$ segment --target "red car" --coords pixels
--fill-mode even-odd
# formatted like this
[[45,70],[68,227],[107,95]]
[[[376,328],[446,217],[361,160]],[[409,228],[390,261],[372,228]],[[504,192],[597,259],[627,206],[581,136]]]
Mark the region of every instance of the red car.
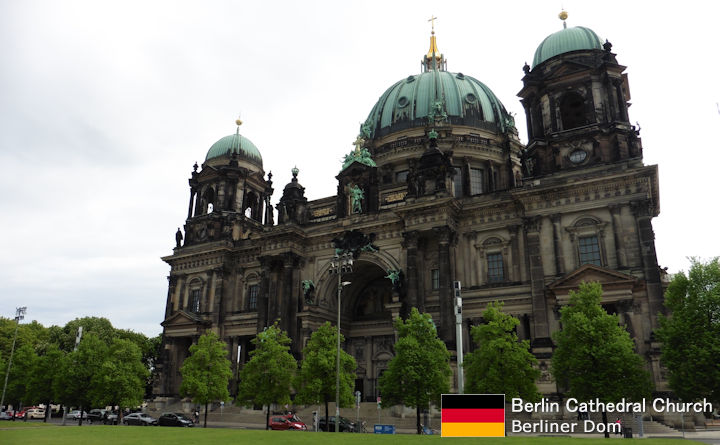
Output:
[[301,430],[306,431],[307,427],[297,416],[291,413],[292,414],[278,415],[274,415],[270,417],[269,421],[269,425],[270,429],[275,430]]

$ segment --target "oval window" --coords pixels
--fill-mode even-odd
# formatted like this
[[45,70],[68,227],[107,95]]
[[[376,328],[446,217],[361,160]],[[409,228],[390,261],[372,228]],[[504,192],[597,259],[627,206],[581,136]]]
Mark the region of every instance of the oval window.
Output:
[[406,83],[410,83],[414,81],[415,79],[416,78],[412,75],[411,75],[406,79]]
[[474,103],[477,101],[477,97],[472,93],[468,93],[465,98],[465,100],[469,103]]
[[571,162],[578,164],[584,161],[587,157],[587,152],[584,152],[586,151],[579,149],[577,149],[570,153],[569,157]]
[[401,109],[402,108],[408,105],[409,101],[407,97],[403,96],[398,99],[398,105]]

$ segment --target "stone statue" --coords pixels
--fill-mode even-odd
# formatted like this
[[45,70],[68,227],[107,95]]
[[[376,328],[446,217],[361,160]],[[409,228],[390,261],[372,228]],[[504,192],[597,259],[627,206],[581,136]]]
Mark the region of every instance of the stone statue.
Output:
[[403,278],[402,275],[402,271],[393,269],[388,269],[387,271],[388,275],[384,277],[390,279],[393,286],[393,290],[399,293],[402,287],[402,282]]
[[306,304],[312,304],[312,299],[311,295],[315,288],[315,286],[312,280],[303,280],[302,283],[303,292]]
[[350,190],[350,194],[352,207],[352,213],[362,213],[362,201],[364,198],[364,193],[362,189],[358,185],[354,185]]
[[181,231],[179,227],[175,235],[176,244],[176,248],[180,248],[181,247],[181,243],[183,239],[183,236]]

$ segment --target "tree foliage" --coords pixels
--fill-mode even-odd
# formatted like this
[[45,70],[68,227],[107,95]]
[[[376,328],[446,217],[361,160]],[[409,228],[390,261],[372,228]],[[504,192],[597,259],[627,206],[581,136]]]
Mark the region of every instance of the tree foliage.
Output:
[[[337,351],[337,329],[327,321],[313,333],[303,351],[303,358],[296,380],[295,386],[298,392],[295,399],[296,403],[308,405],[324,404],[326,418],[328,418],[328,406],[330,401],[334,401],[336,397]],[[340,406],[345,407],[353,404],[353,391],[355,378],[356,360],[341,348],[340,353]],[[340,341],[344,343],[344,338],[341,334]]]
[[207,423],[207,404],[213,401],[225,401],[229,400],[228,383],[232,375],[230,362],[227,358],[228,354],[227,345],[219,339],[215,332],[208,332],[199,338],[197,344],[190,346],[190,356],[186,359],[181,367],[182,381],[180,388],[180,393],[191,397],[194,403],[205,405],[205,414],[204,427]]
[[690,270],[687,276],[682,272],[674,276],[666,292],[665,299],[666,306],[671,312],[670,317],[660,317],[660,327],[657,334],[662,343],[662,362],[669,371],[669,385],[680,398],[687,401],[705,398],[715,403],[720,403],[720,367],[718,363],[720,355],[720,260],[716,258],[704,263],[693,259]]
[[420,424],[420,411],[428,409],[431,402],[439,406],[441,394],[449,392],[451,371],[449,364],[450,355],[444,343],[438,338],[436,328],[429,314],[421,314],[413,307],[407,320],[396,319],[394,325],[398,333],[398,340],[395,345],[395,355],[389,363],[388,368],[381,377],[379,383],[383,407],[401,404],[416,408],[416,424],[419,435],[422,431]]
[[252,341],[255,346],[254,350],[250,352],[250,359],[245,365],[241,372],[236,403],[240,405],[267,405],[269,418],[269,407],[273,404],[284,405],[290,403],[291,383],[297,369],[297,363],[294,357],[289,353],[291,341],[287,334],[278,327],[277,323],[258,334]]
[[[29,382],[28,378],[34,368],[37,357],[32,346],[28,344],[15,349],[12,359],[5,399],[5,404],[12,404],[17,407],[21,403],[26,406],[30,401],[28,395]],[[4,368],[2,374],[3,380],[8,368]]]
[[[565,389],[568,395],[582,401],[596,398],[603,402],[617,402],[624,398],[637,401],[649,396],[652,389],[649,373],[645,370],[643,360],[634,350],[634,344],[625,328],[619,325],[618,317],[607,313],[601,306],[602,288],[598,282],[580,284],[578,292],[570,291],[570,304],[560,309],[562,330],[555,333],[554,338],[557,344],[552,359],[552,372],[561,389]],[[603,423],[607,423],[607,413],[603,412]]]
[[538,361],[529,351],[530,346],[528,340],[519,341],[514,329],[520,324],[518,319],[502,311],[503,304],[496,302],[490,304],[483,313],[485,324],[473,326],[471,330],[471,335],[478,347],[475,351],[466,355],[464,363],[465,377],[465,393],[504,394],[508,398],[519,397],[528,401],[536,401],[541,398],[535,383],[541,372],[534,367]]
[[[30,403],[36,404],[43,403],[49,406],[52,401],[58,400],[54,388],[54,383],[57,378],[58,372],[63,361],[64,353],[60,350],[56,344],[52,344],[47,347],[42,355],[38,356],[34,363],[32,371],[27,378],[29,382],[26,395],[26,399]],[[50,410],[46,410],[46,420]]]
[[90,385],[106,358],[108,349],[105,343],[94,334],[90,333],[82,337],[77,349],[67,354],[63,357],[57,377],[53,383],[53,389],[60,402],[65,405],[76,406],[83,409],[91,407],[92,398]]
[[97,406],[116,405],[122,407],[133,407],[141,404],[143,399],[146,379],[149,373],[143,364],[140,348],[132,341],[118,338],[113,341],[108,350],[104,360],[91,379],[90,392],[90,400]]

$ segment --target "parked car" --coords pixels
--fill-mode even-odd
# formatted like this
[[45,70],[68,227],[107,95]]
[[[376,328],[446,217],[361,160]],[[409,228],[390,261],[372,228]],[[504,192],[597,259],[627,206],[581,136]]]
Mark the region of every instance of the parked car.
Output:
[[45,409],[37,407],[31,407],[26,410],[26,413],[29,419],[44,419],[46,413]]
[[13,412],[11,411],[3,411],[1,412],[0,413],[0,420],[12,420],[13,414]]
[[[339,424],[340,424],[340,432],[356,432],[355,424],[348,419],[341,416]],[[327,431],[327,423],[325,417],[321,417],[318,422],[318,428],[322,431]],[[335,431],[335,416],[330,416],[330,420],[329,424],[330,428],[330,431]]]
[[307,430],[306,424],[301,421],[298,417],[293,414],[288,415],[274,415],[270,417],[268,426],[273,430]]
[[103,424],[113,425],[117,425],[118,423],[118,414],[117,414],[113,412],[108,412],[106,417],[103,421]]
[[158,420],[152,417],[145,413],[133,413],[128,415],[123,418],[123,423],[127,425],[138,425],[142,426],[153,425],[153,426],[158,425]]
[[103,409],[91,409],[87,414],[87,418],[88,422],[92,423],[93,422],[102,422],[104,419],[105,414],[107,410]]
[[[72,410],[67,414],[66,418],[69,419],[74,420],[78,420],[81,416],[80,411],[78,410]],[[82,413],[82,417],[83,419],[87,419],[87,412],[83,411]]]
[[194,422],[180,413],[164,413],[158,420],[158,425],[163,426],[194,427]]

